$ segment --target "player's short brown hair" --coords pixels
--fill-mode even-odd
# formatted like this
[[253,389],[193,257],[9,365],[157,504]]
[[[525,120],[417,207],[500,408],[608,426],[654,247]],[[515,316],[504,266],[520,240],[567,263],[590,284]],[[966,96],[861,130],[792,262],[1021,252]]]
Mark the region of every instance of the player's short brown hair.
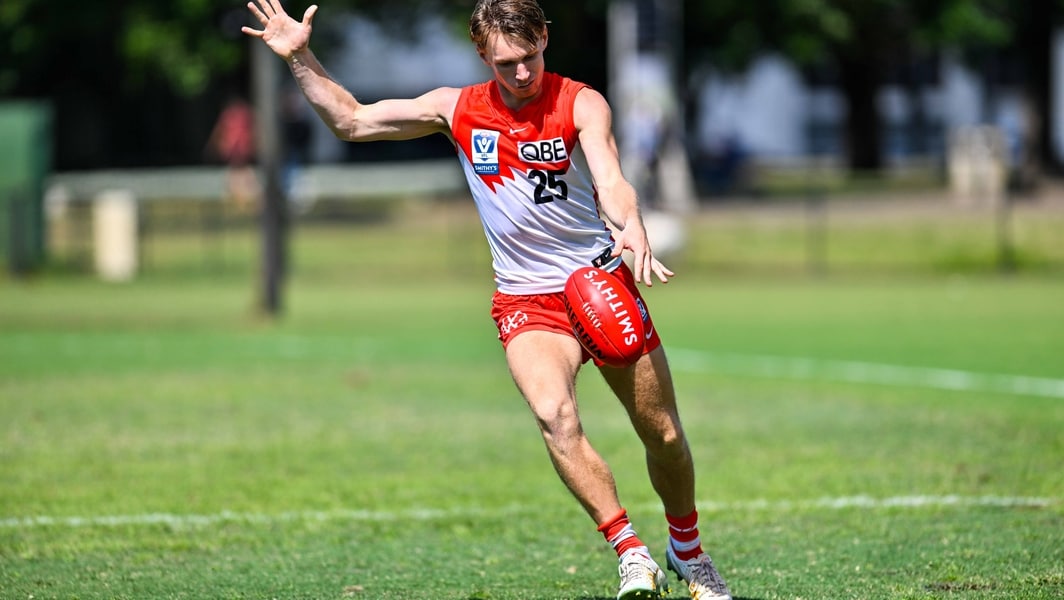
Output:
[[498,33],[523,43],[530,49],[535,47],[546,32],[547,20],[537,0],[478,0],[470,18],[469,27],[470,38],[479,52],[485,50],[489,43],[489,37],[493,34]]

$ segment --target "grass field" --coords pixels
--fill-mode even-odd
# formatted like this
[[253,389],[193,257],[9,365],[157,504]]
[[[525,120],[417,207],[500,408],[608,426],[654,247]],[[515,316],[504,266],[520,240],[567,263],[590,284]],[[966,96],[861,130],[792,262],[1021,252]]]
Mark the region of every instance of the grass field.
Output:
[[[510,380],[487,313],[491,284],[473,224],[451,220],[438,227],[301,228],[294,234],[285,319],[274,322],[254,314],[254,240],[226,239],[225,258],[202,270],[202,241],[195,236],[158,239],[152,249],[155,270],[131,285],[107,285],[74,275],[0,283],[0,598],[289,598],[601,600],[613,597],[617,577],[612,552],[556,479],[528,413]],[[1020,275],[795,276],[723,274],[693,262],[673,283],[646,292],[674,366],[682,411],[698,465],[703,538],[738,599],[1064,598],[1064,282],[1055,271]],[[589,369],[580,380],[582,412],[590,438],[614,468],[624,504],[659,558],[666,531],[633,432],[597,375]]]

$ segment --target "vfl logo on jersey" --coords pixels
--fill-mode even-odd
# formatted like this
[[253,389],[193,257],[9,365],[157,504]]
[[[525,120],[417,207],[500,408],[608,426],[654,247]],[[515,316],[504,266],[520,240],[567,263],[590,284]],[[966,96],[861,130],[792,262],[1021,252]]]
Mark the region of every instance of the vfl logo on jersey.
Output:
[[500,132],[491,130],[476,129],[472,130],[472,163],[475,173],[479,175],[499,175],[499,154],[498,143]]
[[523,162],[534,163],[560,163],[568,161],[569,157],[565,145],[563,138],[558,137],[553,139],[519,143],[518,146],[518,153]]

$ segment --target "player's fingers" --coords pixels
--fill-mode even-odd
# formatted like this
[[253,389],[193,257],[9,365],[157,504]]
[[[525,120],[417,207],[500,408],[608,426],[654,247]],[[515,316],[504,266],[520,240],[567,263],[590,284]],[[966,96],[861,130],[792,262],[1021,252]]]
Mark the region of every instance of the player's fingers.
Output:
[[302,21],[303,25],[307,26],[311,26],[312,20],[318,9],[318,5],[310,5],[305,12]]
[[666,267],[659,261],[656,258],[653,262],[653,268],[659,279],[663,283],[668,283],[670,277],[672,277],[676,274]]
[[619,231],[614,233],[614,244],[612,248],[611,254],[611,258],[617,257],[621,255],[624,249],[625,241],[625,236],[623,231]]
[[246,26],[240,28],[243,33],[251,36],[261,38],[264,36],[265,32],[261,30],[256,30]]
[[264,25],[268,24],[268,17],[266,16],[255,2],[248,2],[247,6],[249,10],[258,21]]
[[[653,257],[649,252],[645,252],[642,259],[642,283],[648,287],[653,287],[653,280],[652,276],[653,270]],[[636,281],[640,281],[640,279],[637,275]]]
[[631,267],[634,278],[634,280],[638,283],[644,282],[645,276],[645,256],[644,252],[634,249],[630,249],[632,252],[632,260]]

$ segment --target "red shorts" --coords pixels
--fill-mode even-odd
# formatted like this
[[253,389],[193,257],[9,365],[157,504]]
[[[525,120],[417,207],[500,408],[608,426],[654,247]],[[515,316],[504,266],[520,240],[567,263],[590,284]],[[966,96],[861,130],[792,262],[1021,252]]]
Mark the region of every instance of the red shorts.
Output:
[[[523,332],[537,330],[561,333],[575,338],[566,312],[562,292],[540,294],[518,295],[505,294],[497,291],[493,296],[491,315],[499,330],[499,338],[505,348],[513,338]],[[612,272],[632,293],[634,297],[646,307],[630,269],[626,264],[622,264]],[[644,321],[644,329],[649,335],[646,341],[643,354],[649,353],[661,345],[661,341],[655,328],[648,309]],[[584,361],[595,358],[584,349],[583,356]],[[602,366],[601,362],[594,359],[595,365]]]

